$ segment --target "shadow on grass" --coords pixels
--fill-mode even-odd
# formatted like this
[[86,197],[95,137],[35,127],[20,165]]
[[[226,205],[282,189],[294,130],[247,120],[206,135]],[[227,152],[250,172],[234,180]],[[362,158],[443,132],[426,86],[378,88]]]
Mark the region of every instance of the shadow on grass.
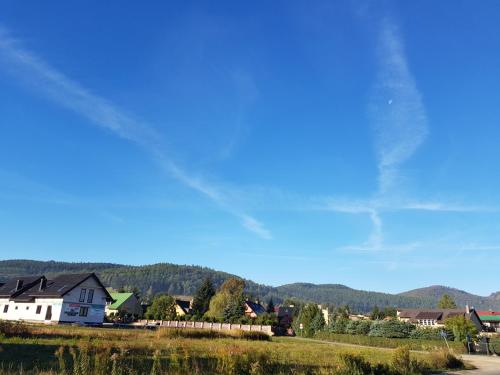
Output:
[[30,371],[35,369],[42,370],[48,370],[57,368],[57,360],[54,355],[55,352],[59,346],[57,345],[29,344],[9,343],[0,343],[0,368],[6,369],[10,368],[15,369],[21,369]]

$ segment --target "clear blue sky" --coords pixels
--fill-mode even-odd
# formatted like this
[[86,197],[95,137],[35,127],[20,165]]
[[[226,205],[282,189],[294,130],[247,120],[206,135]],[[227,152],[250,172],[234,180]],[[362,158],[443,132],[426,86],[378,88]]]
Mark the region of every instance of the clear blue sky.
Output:
[[273,285],[291,282],[341,283],[358,288],[393,292],[440,283],[485,295],[500,289],[500,37],[500,1],[361,1],[151,2],[25,2],[3,1],[0,17],[0,257],[148,264],[158,262],[205,265]]

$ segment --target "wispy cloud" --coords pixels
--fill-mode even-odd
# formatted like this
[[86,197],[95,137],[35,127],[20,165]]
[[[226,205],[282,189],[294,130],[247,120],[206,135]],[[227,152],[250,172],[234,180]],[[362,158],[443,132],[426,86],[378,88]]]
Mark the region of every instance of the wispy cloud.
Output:
[[402,37],[394,23],[387,19],[381,25],[378,41],[378,74],[369,109],[375,132],[379,175],[379,193],[384,194],[390,191],[399,181],[399,167],[412,156],[425,139],[428,132],[427,118],[421,95],[409,67],[404,48]]
[[245,228],[264,239],[268,239],[272,237],[269,231],[259,221],[238,208],[233,206],[221,188],[204,180],[202,177],[194,175],[171,159],[165,149],[164,141],[153,127],[136,119],[103,97],[96,94],[76,81],[71,79],[50,65],[35,54],[24,48],[19,41],[12,37],[7,29],[0,27],[0,61],[11,74],[35,91],[59,105],[72,111],[85,118],[99,127],[108,131],[117,136],[136,143],[153,156],[154,158],[170,176],[186,186],[200,193],[215,203],[224,211],[236,217]]

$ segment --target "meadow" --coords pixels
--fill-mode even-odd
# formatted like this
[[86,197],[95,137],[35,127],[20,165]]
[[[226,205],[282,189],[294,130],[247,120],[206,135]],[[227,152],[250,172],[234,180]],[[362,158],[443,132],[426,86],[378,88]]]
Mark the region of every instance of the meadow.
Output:
[[409,348],[390,349],[333,345],[327,342],[302,340],[294,338],[272,338],[260,333],[228,332],[164,329],[155,330],[90,328],[66,326],[41,326],[9,325],[0,338],[0,374],[72,374],[76,375],[99,374],[123,375],[142,374],[315,374],[388,374],[392,375],[433,373],[449,367],[462,367],[461,363],[442,350],[433,354],[419,353],[410,353]]

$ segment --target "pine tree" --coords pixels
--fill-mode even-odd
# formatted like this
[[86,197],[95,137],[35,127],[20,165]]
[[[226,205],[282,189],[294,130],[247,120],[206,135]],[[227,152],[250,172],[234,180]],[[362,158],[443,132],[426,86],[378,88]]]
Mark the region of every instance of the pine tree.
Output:
[[451,296],[447,294],[444,294],[438,303],[438,308],[445,309],[453,309],[457,308],[457,306],[455,302]]
[[213,286],[212,282],[210,278],[206,278],[201,286],[197,291],[194,297],[192,308],[193,312],[195,316],[200,317],[204,315],[209,309],[210,301],[215,294],[215,290]]
[[270,314],[274,313],[274,308],[275,308],[272,297],[267,305],[267,307],[266,312]]

